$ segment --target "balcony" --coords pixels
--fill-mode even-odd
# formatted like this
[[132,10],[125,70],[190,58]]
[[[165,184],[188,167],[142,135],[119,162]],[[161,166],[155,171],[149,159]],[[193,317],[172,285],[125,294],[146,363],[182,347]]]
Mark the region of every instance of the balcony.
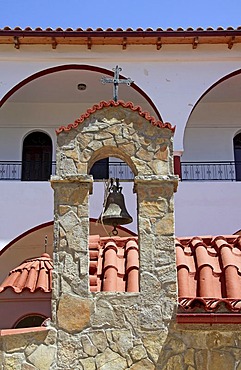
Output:
[[[50,177],[48,175],[46,179],[46,166],[47,168],[47,173],[55,174],[56,168],[56,163],[52,161],[51,172],[49,169],[49,164],[41,162],[41,163],[34,162],[25,163],[25,167],[26,167],[24,179],[22,175],[23,165],[22,161],[0,161],[0,180],[21,181],[21,180],[28,181],[47,181]],[[122,162],[114,162],[110,161],[109,163],[97,163],[92,167],[96,169],[93,174],[94,179],[102,179],[101,173],[103,173],[103,178],[118,178],[121,180],[131,180],[134,178],[134,174],[126,163]]]
[[[211,162],[181,162],[181,181],[241,181],[241,162],[227,161],[218,162],[215,161]],[[133,180],[134,174],[126,163],[119,161],[100,162],[96,162],[91,171],[95,180],[101,180],[104,178],[118,178],[121,180]],[[21,161],[2,161],[0,164],[0,180],[9,180],[18,181],[22,180],[22,172],[23,166]],[[35,162],[33,166],[28,165],[28,171],[31,177],[25,176],[24,181],[45,181],[51,177],[46,175],[46,167],[43,163],[39,164]],[[52,161],[51,174],[55,174],[56,167],[56,163]],[[48,168],[47,172],[50,172]]]
[[182,181],[241,181],[241,162],[227,161],[218,162],[214,161],[215,162],[181,162],[181,175]]

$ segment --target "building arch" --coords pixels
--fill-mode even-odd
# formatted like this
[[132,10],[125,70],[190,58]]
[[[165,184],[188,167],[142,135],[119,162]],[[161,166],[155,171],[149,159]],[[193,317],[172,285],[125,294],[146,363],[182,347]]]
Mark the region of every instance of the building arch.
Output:
[[241,69],[239,69],[237,70],[232,72],[222,77],[211,85],[199,98],[196,102],[191,111],[188,119],[189,121],[189,119],[196,107],[203,98],[216,87],[227,80],[238,75],[241,75]]
[[[240,126],[240,101],[241,95],[239,87],[241,83],[241,69],[239,69],[222,77],[207,89],[196,102],[190,114],[184,131],[183,140],[184,152],[182,158],[184,162],[194,161],[192,162],[201,161],[209,162],[212,161],[233,161],[233,139]],[[221,146],[223,150],[220,151]]]
[[[103,74],[110,75],[108,76],[113,76],[113,72],[105,68],[91,65],[77,64],[67,64],[65,65],[61,65],[48,68],[35,73],[21,81],[8,91],[3,97],[0,102],[0,107],[16,92],[23,87],[29,83],[34,81],[41,77],[52,74],[57,72],[73,70],[86,71],[97,72]],[[154,112],[159,120],[162,120],[160,113],[158,109],[150,97],[146,94],[144,90],[139,87],[134,81],[129,88],[133,89],[137,93],[141,95],[143,99],[147,102]],[[120,78],[124,78],[126,77],[120,74]]]
[[22,170],[21,181],[45,181],[49,180],[52,170],[52,160],[53,146],[52,141],[50,136],[42,131],[32,131],[26,135],[23,141],[22,150]]

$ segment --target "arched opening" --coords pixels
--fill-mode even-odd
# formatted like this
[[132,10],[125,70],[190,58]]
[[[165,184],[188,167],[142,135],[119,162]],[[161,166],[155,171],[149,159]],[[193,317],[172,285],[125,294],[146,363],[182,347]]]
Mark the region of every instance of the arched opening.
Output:
[[128,164],[118,158],[114,157],[108,157],[96,161],[90,170],[90,174],[92,175],[94,180],[105,180],[111,178],[117,178],[121,180],[125,180],[125,181],[129,180],[131,181],[134,177],[134,175],[131,169],[128,165]]
[[45,321],[47,317],[37,314],[30,314],[32,315],[27,315],[23,317],[16,322],[14,326],[15,329],[20,328],[37,327],[41,326],[44,321]]
[[[117,157],[107,157],[99,159],[101,157],[97,154],[96,159],[97,159],[93,164],[93,160],[89,173],[93,175],[94,180],[93,193],[96,194],[100,194],[100,197],[90,197],[90,208],[91,210],[90,217],[98,219],[102,210],[103,210],[104,197],[106,193],[106,187],[108,184],[108,179],[120,179],[120,185],[123,189],[122,190],[125,200],[126,207],[128,212],[133,218],[133,222],[126,225],[127,229],[137,234],[137,216],[136,212],[137,206],[136,194],[133,193],[133,182],[134,174],[132,170],[128,164],[123,160]],[[109,229],[108,232],[106,235],[109,235]]]
[[52,141],[50,137],[46,134],[42,132],[33,132],[27,136],[24,140],[23,144],[22,159],[22,174],[21,181],[46,181],[50,179],[52,163]]
[[241,132],[234,137],[233,142],[234,153],[235,165],[236,181],[241,181]]

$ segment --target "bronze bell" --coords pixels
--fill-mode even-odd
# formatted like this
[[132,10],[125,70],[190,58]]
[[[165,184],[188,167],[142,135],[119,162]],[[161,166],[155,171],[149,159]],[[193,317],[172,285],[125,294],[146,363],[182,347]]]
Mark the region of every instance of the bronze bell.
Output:
[[103,222],[106,225],[111,225],[114,227],[113,234],[117,236],[116,226],[131,223],[133,220],[129,214],[126,209],[124,197],[122,193],[122,187],[119,186],[119,179],[116,179],[116,185],[114,185],[114,181],[112,178],[110,184],[108,191],[108,195],[104,204],[104,211],[99,218],[99,222]]

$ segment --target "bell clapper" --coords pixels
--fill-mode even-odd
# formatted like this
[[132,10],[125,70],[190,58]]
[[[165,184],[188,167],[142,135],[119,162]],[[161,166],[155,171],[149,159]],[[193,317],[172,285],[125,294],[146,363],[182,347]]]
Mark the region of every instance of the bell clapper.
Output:
[[117,224],[114,224],[113,226],[112,235],[117,236],[118,235],[118,231],[116,227],[117,227]]

